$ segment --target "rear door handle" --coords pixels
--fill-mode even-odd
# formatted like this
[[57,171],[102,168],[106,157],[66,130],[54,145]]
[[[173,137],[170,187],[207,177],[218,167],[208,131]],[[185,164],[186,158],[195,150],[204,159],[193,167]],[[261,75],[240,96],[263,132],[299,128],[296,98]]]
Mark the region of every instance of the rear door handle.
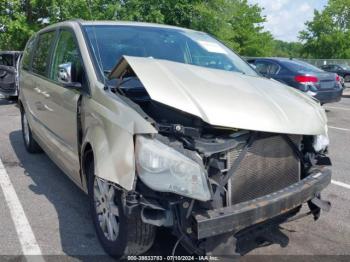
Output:
[[33,89],[38,93],[40,94],[41,92],[40,88],[36,87]]

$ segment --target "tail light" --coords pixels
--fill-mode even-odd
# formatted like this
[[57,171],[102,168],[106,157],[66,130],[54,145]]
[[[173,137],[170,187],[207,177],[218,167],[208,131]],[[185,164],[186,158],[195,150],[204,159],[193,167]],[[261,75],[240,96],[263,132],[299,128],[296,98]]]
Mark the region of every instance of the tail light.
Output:
[[337,74],[336,75],[336,82],[340,82],[341,80],[340,76]]
[[299,83],[315,83],[319,82],[319,79],[317,77],[313,76],[306,76],[302,75],[299,75],[295,76],[295,81],[297,81]]

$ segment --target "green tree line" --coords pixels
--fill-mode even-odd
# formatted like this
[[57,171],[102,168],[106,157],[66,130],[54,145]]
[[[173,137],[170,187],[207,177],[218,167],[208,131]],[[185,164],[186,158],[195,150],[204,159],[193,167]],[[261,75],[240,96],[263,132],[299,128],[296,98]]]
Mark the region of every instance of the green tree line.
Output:
[[306,23],[306,29],[300,33],[299,37],[303,44],[301,51],[301,55],[308,58],[333,58],[346,59],[350,58],[350,0],[329,0],[328,3],[322,12],[315,10],[313,20]]
[[119,20],[161,23],[195,29],[207,32],[220,40],[243,56],[274,56],[320,58],[350,58],[350,34],[349,30],[350,24],[350,0],[330,0],[322,12],[315,11],[315,16],[313,20],[306,23],[306,29],[300,33],[300,42],[289,43],[274,39],[271,33],[264,29],[264,23],[266,19],[262,14],[262,8],[256,4],[251,4],[246,0],[0,0],[0,50],[22,50],[29,37],[40,29],[50,24],[71,19],[100,20]]

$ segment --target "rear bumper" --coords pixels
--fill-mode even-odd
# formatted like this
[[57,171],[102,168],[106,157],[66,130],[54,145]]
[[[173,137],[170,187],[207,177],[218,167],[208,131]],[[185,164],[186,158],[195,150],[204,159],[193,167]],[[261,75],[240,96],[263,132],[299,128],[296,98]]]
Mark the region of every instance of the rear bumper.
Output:
[[314,171],[306,178],[284,189],[269,195],[249,201],[220,209],[203,211],[195,213],[193,216],[195,222],[193,230],[196,234],[197,239],[201,239],[218,235],[229,232],[235,233],[250,226],[257,224],[285,213],[295,208],[312,199],[331,182],[331,169],[323,168],[316,171]]
[[341,89],[325,91],[321,91],[317,92],[316,96],[314,97],[317,99],[323,104],[326,103],[336,102],[340,101],[343,92],[343,88],[341,88]]

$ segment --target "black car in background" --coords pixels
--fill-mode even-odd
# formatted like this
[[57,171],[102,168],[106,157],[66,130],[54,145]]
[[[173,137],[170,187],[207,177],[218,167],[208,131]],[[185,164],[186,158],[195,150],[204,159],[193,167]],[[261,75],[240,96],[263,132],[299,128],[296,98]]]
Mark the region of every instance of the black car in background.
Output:
[[346,65],[338,64],[329,64],[321,66],[321,69],[325,71],[336,73],[340,76],[343,77],[345,82],[350,82],[350,66]]
[[0,51],[0,94],[4,95],[6,97],[17,97],[18,95],[18,77],[19,79],[18,72],[19,60],[20,60],[22,53],[23,52],[17,51]]
[[326,72],[312,65],[298,60],[285,58],[256,58],[254,59],[248,59],[248,63],[254,66],[256,71],[265,77],[272,78],[287,85],[291,86],[310,95],[319,100],[321,104],[340,101],[343,90],[340,77],[335,73]]

